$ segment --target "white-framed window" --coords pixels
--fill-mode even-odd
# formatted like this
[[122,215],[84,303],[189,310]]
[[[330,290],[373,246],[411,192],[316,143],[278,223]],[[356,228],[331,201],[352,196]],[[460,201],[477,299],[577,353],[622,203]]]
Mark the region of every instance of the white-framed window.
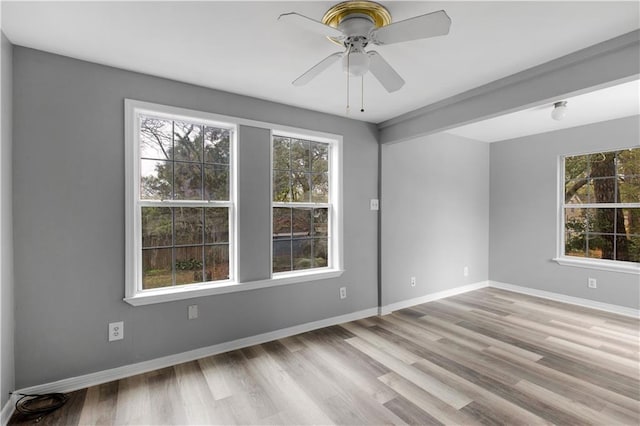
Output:
[[127,239],[126,262],[126,299],[143,295],[181,291],[233,281],[235,273],[234,251],[235,195],[235,152],[236,124],[220,121],[216,115],[128,100],[125,103],[126,139],[126,231]]
[[340,195],[341,181],[341,141],[291,133],[284,131],[273,131],[272,137],[272,272],[274,277],[287,277],[309,272],[329,270],[342,270],[342,252],[341,199]]
[[559,240],[557,261],[562,264],[623,272],[640,273],[640,147],[576,155],[568,155],[560,158],[561,194],[559,218]]
[[[126,99],[125,110],[125,301],[135,306],[339,277],[343,274],[342,247],[342,136],[257,121]],[[260,211],[273,212],[274,208],[288,209],[298,224],[302,213],[308,213],[311,228],[306,228],[307,238],[289,231],[289,242],[306,240],[309,248],[306,267],[291,267],[285,272],[262,271],[263,279],[239,282],[239,269],[256,259],[239,259],[239,229],[243,224],[239,222],[238,191],[238,137],[241,125],[270,130],[268,134],[300,141],[318,158],[308,158],[309,168],[288,167],[289,176],[303,174],[308,183],[289,186],[291,197],[266,205],[252,205],[244,203],[245,208],[256,208]],[[245,169],[243,179],[265,180],[270,178]],[[272,147],[273,137],[267,136],[263,142]],[[264,241],[264,247],[273,246],[272,241]],[[265,258],[273,254],[265,249]]]

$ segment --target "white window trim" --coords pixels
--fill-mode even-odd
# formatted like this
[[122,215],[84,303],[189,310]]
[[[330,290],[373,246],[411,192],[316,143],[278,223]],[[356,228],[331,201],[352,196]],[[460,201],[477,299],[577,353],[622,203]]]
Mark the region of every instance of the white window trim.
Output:
[[[263,288],[336,278],[343,274],[342,172],[342,135],[314,131],[265,122],[240,118],[129,99],[125,99],[125,259],[125,294],[124,301],[134,306],[146,305],[214,295],[245,291]],[[336,148],[332,159],[335,163],[335,171],[330,178],[335,189],[331,200],[335,200],[333,218],[336,238],[332,239],[333,264],[331,268],[322,268],[271,275],[269,279],[237,283],[237,227],[233,225],[237,222],[237,141],[231,144],[232,163],[230,167],[231,186],[230,191],[230,226],[233,231],[230,235],[230,280],[168,287],[141,291],[137,274],[141,265],[141,236],[136,232],[135,225],[137,219],[138,185],[135,180],[138,175],[138,136],[136,115],[146,114],[176,119],[195,120],[209,122],[227,127],[232,123],[235,127],[234,134],[237,139],[237,128],[242,125],[267,129],[280,134],[332,143]],[[193,201],[194,205],[202,204],[210,205],[216,202]],[[144,200],[145,204],[154,202]]]
[[[557,178],[558,186],[558,194],[557,249],[556,256],[552,260],[563,266],[575,267],[613,272],[627,273],[640,275],[640,264],[633,262],[625,262],[613,260],[585,258],[573,256],[568,256],[564,255],[565,240],[565,233],[564,212],[566,207],[564,199],[565,171],[565,160],[566,156],[583,155],[606,151],[596,151],[580,154],[569,154],[558,156],[558,174]],[[640,205],[633,203],[601,203],[599,204],[592,204],[576,205],[576,208],[587,208],[594,207],[598,208],[617,207],[640,207]],[[627,149],[638,148],[636,146],[625,148],[615,148],[610,151],[615,151]]]
[[[329,173],[330,186],[328,203],[295,203],[295,207],[308,208],[323,208],[330,207],[328,242],[329,246],[329,253],[328,266],[297,271],[271,272],[271,279],[286,280],[308,276],[315,273],[334,272],[343,272],[343,250],[342,175],[343,169],[342,158],[343,140],[341,136],[328,137],[316,134],[295,132],[288,129],[276,128],[271,131],[270,137],[271,141],[271,194],[273,194],[273,139],[274,135],[330,144]],[[284,203],[271,201],[271,215],[273,215],[273,208],[279,206],[292,207],[292,203]],[[273,259],[273,243],[271,249],[271,259]],[[273,224],[273,217],[270,222]]]

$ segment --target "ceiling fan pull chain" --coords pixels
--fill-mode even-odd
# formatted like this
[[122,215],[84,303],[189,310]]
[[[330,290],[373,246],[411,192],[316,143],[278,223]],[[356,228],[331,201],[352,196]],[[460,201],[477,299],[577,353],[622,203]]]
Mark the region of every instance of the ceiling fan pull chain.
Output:
[[349,69],[349,62],[350,48],[347,52],[347,63],[346,84],[346,113],[348,116],[350,112],[349,97],[349,76],[350,78]]
[[364,112],[364,73],[361,77],[361,112]]

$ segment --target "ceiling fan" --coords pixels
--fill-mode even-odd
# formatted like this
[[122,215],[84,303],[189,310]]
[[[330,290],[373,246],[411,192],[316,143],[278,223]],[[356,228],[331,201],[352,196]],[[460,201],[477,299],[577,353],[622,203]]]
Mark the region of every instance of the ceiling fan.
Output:
[[378,52],[364,50],[369,44],[385,45],[445,35],[449,32],[451,20],[444,10],[417,16],[391,24],[391,15],[385,7],[373,1],[346,1],[335,5],[327,11],[321,22],[295,12],[281,14],[278,19],[284,22],[294,24],[317,34],[327,36],[330,41],[344,47],[344,50],[329,55],[292,82],[295,87],[305,85],[341,58],[343,71],[349,76],[364,76],[369,70],[388,92],[395,92],[403,86],[405,81]]

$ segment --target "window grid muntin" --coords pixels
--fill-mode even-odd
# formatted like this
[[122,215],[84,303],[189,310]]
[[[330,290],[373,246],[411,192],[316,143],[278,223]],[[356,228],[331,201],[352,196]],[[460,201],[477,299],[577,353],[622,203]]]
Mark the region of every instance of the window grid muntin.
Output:
[[[566,237],[570,232],[567,227],[567,209],[591,209],[598,210],[613,209],[613,233],[589,232],[589,216],[585,218],[585,230],[578,234],[585,238],[585,252],[583,258],[596,261],[634,263],[639,263],[634,260],[618,260],[618,238],[624,237],[629,241],[633,238],[637,238],[638,234],[631,231],[622,233],[618,233],[618,210],[630,209],[635,210],[640,214],[640,203],[622,203],[611,202],[601,203],[595,202],[595,195],[588,191],[588,203],[569,203],[577,194],[573,195],[571,200],[566,200],[567,184],[585,179],[587,185],[597,180],[614,179],[614,200],[618,199],[620,187],[620,178],[635,178],[639,176],[636,172],[624,174],[620,169],[621,163],[618,157],[627,151],[634,151],[640,148],[634,147],[610,151],[605,151],[589,154],[568,155],[561,157],[562,194],[561,198],[562,212],[560,220],[562,224],[562,231],[560,235],[560,244],[559,249],[562,256],[575,257],[578,256],[566,253],[567,245]],[[614,167],[613,176],[603,176],[591,177],[592,167],[592,159],[594,155],[605,155],[614,153]],[[612,237],[613,259],[593,257],[590,256],[590,241],[595,237],[605,237]],[[583,172],[586,176],[568,179],[566,168],[567,159],[576,157],[587,157],[587,164]]]

